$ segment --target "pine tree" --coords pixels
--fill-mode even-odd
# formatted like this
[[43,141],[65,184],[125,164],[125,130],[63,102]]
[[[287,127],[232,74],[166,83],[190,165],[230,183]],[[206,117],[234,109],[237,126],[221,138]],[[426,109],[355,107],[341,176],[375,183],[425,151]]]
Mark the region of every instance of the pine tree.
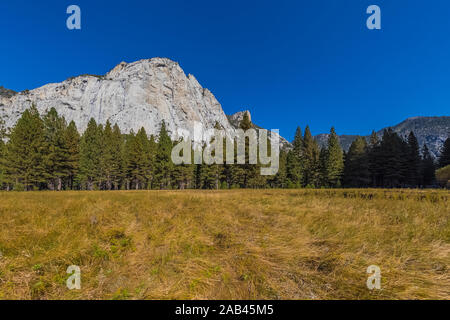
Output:
[[343,156],[343,152],[339,142],[339,139],[336,133],[334,128],[331,128],[330,135],[328,139],[327,151],[326,155],[325,166],[325,180],[327,184],[332,187],[339,187],[341,184],[341,180],[343,172],[344,167]]
[[406,182],[406,178],[408,169],[406,157],[409,151],[408,144],[391,129],[390,128],[384,131],[378,152],[379,152],[380,174],[380,182],[379,186],[384,187],[402,187]]
[[223,154],[224,159],[224,163],[222,166],[223,170],[222,171],[223,180],[221,186],[222,189],[228,189],[232,188],[233,184],[233,172],[235,165],[226,163],[227,156],[226,139],[225,140]]
[[158,144],[155,161],[155,178],[158,184],[161,189],[165,189],[170,188],[172,183],[171,179],[174,165],[171,159],[171,154],[173,145],[170,137],[167,131],[166,126],[163,120],[161,127],[159,135]]
[[63,179],[67,176],[68,170],[68,149],[64,134],[66,130],[67,126],[65,119],[59,116],[55,108],[51,108],[43,118],[45,139],[44,157],[44,161],[46,172],[46,178],[48,182],[48,186],[50,190],[62,190],[63,184]]
[[352,143],[347,154],[346,154],[345,158],[344,175],[343,180],[345,186],[354,187],[367,187],[370,182],[370,176],[368,158],[368,147],[365,138],[361,137],[357,137]]
[[407,146],[408,144],[408,152],[406,156],[406,164],[407,168],[406,177],[406,182],[411,186],[418,186],[421,182],[421,177],[420,173],[421,165],[420,148],[417,139],[412,131],[411,131],[408,137]]
[[380,142],[377,135],[375,131],[372,131],[371,135],[369,139],[368,150],[368,162],[371,182],[370,183],[371,186],[374,187],[380,186],[382,183],[382,165],[383,165],[380,152]]
[[117,124],[115,124],[113,128],[111,124],[108,120],[103,131],[102,138],[102,154],[100,159],[101,175],[101,180],[104,181],[104,187],[107,191],[113,189],[118,190],[124,176],[123,171],[126,170],[123,166],[123,148],[124,140]]
[[[224,168],[223,164],[214,163],[210,164],[203,163],[203,164],[199,166],[199,175],[200,188],[207,189],[219,189],[221,186],[221,181],[224,177]],[[221,128],[220,124],[217,121],[213,129],[220,130]],[[212,150],[210,156],[214,158],[216,155],[216,150]],[[225,139],[223,139],[222,143],[224,147],[222,150],[223,155],[225,155],[224,151],[225,149]],[[215,143],[215,138],[219,136],[216,135],[215,137],[212,137],[209,143]],[[205,151],[206,145],[203,145],[203,152]]]
[[124,140],[119,127],[116,123],[113,128],[110,144],[111,151],[113,155],[111,161],[111,170],[110,168],[111,175],[111,179],[113,186],[114,190],[119,190],[124,177],[123,170],[123,152]]
[[288,186],[289,181],[287,175],[287,173],[288,153],[283,150],[280,150],[279,161],[279,169],[277,173],[273,179],[271,181],[271,186],[275,188],[287,188]]
[[100,160],[101,176],[101,180],[105,181],[105,189],[110,191],[113,187],[114,173],[112,172],[116,169],[115,166],[114,160],[118,150],[114,144],[114,135],[113,131],[112,126],[109,120],[108,120],[104,128],[102,136],[102,152]]
[[[231,169],[232,173],[232,177],[233,185],[241,188],[245,188],[252,187],[252,179],[256,177],[256,175],[260,173],[258,165],[248,163],[250,162],[249,152],[250,152],[248,139],[245,139],[245,147],[244,151],[245,155],[245,164],[237,164],[237,155],[238,151],[237,146],[237,139],[234,144],[235,150],[234,152],[235,156],[235,165],[233,165]],[[248,113],[244,113],[242,121],[240,123],[240,128],[245,132],[248,130],[253,129],[253,125],[250,120]]]
[[[250,187],[250,181],[256,174],[256,170],[255,165],[250,164],[250,147],[249,143],[246,138],[245,145],[245,164],[243,165],[235,165],[238,166],[236,167],[241,166],[241,169],[243,169],[242,176],[242,182],[241,184],[243,188],[247,188]],[[253,128],[253,126],[250,120],[249,113],[245,112],[242,120],[240,123],[240,129],[241,129],[245,132]]]
[[67,153],[67,165],[66,169],[67,185],[69,189],[73,190],[75,186],[75,180],[78,173],[79,166],[80,152],[80,135],[78,131],[74,121],[71,121],[66,129],[64,133],[64,139],[66,147]]
[[319,187],[329,187],[328,181],[327,170],[327,159],[328,151],[326,146],[323,146],[320,150],[318,165],[318,181],[312,186]]
[[[174,183],[176,188],[183,190],[184,189],[195,187],[195,175],[196,165],[192,164],[193,162],[190,164],[182,164],[174,166],[172,174],[172,179]],[[184,154],[180,154],[181,157]],[[193,150],[191,150],[192,155]],[[180,141],[176,143],[180,143]],[[192,159],[191,161],[193,161],[193,157]]]
[[447,166],[450,165],[450,137],[445,140],[439,159],[439,168],[442,168]]
[[107,170],[106,165],[104,161],[104,156],[106,148],[106,143],[104,127],[102,124],[98,124],[97,129],[98,156],[97,162],[98,164],[95,174],[95,188],[98,190],[105,190],[107,182]]
[[300,127],[298,127],[294,138],[292,150],[290,150],[287,156],[286,162],[287,177],[289,181],[290,186],[297,188],[301,187],[303,179],[303,173],[304,169],[302,165],[304,158],[303,154],[304,152],[304,146],[302,134]]
[[430,186],[434,184],[436,180],[435,173],[435,165],[433,157],[432,157],[426,144],[423,147],[422,153],[421,170],[421,182],[422,186]]
[[319,146],[312,136],[308,125],[305,129],[303,141],[303,175],[302,173],[303,181],[303,185],[311,187],[311,186],[318,187],[320,182],[320,150]]
[[155,139],[154,135],[151,135],[149,141],[149,152],[150,166],[149,171],[150,169],[149,182],[148,180],[149,186],[148,184],[149,189],[151,189],[155,188],[155,179],[156,165],[155,167],[156,160],[156,156],[158,148],[158,144]]
[[133,166],[131,158],[133,157],[134,142],[135,138],[135,134],[132,129],[129,134],[124,135],[124,142],[122,152],[122,171],[123,181],[122,188],[126,190],[130,190],[132,188],[133,176],[131,169]]
[[[231,179],[231,188],[246,188],[248,185],[248,177],[250,173],[248,170],[251,168],[247,165],[248,159],[247,149],[246,151],[245,149],[245,158],[246,164],[238,164],[237,161],[237,156],[238,150],[236,140],[235,138],[234,149],[234,164],[229,166]],[[201,173],[201,166],[199,169]]]
[[6,131],[4,127],[4,122],[0,117],[0,190],[2,190],[7,182],[6,175],[4,167],[6,163],[5,161],[6,153],[6,146],[4,140],[6,137]]
[[99,183],[99,176],[100,160],[102,148],[101,137],[102,134],[99,129],[95,121],[92,117],[81,139],[80,146],[80,153],[79,176],[78,178],[84,188],[88,190],[93,190],[95,185]]
[[14,184],[15,190],[31,190],[34,188],[41,188],[42,184],[46,182],[46,171],[44,165],[44,150],[45,146],[44,125],[34,104],[30,109],[25,110],[21,117],[13,128],[9,137],[10,138],[6,146],[6,165],[5,170]]
[[149,183],[152,177],[150,147],[150,142],[144,128],[141,128],[136,135],[132,132],[127,136],[125,150],[126,148],[125,160],[126,158],[126,170],[128,179],[127,188],[141,189],[145,189],[149,187]]
[[135,176],[136,182],[136,189],[146,189],[151,178],[152,173],[151,170],[150,144],[145,128],[141,128],[138,132],[136,136],[135,143],[137,159],[136,160],[136,164],[137,168]]

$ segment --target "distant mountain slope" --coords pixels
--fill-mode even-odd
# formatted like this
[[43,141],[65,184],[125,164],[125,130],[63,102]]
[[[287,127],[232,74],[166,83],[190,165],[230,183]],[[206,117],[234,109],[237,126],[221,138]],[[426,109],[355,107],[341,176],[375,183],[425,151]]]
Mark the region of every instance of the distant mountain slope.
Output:
[[[380,138],[382,136],[384,130],[390,128],[401,136],[406,137],[412,130],[416,136],[421,147],[426,143],[434,157],[438,157],[444,142],[450,135],[450,116],[442,116],[440,117],[417,117],[409,118],[402,122],[394,126],[381,129],[377,134]],[[356,139],[357,135],[342,135],[339,136],[341,144],[344,150],[348,150],[352,142]],[[328,137],[328,134],[318,134],[315,138],[321,146],[326,145]]]
[[[359,135],[340,135],[339,137],[340,143],[343,149],[347,152],[351,145],[351,144],[358,136]],[[319,134],[314,137],[315,139],[321,147],[326,146],[328,140],[329,134]]]

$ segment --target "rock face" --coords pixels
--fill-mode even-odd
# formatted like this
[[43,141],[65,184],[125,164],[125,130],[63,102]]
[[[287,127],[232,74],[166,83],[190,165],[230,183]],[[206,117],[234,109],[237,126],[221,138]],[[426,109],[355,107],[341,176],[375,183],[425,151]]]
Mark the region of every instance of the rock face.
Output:
[[15,91],[7,89],[2,86],[0,86],[0,97],[3,97],[10,98],[16,94],[18,94]]
[[243,111],[241,111],[236,113],[232,115],[228,115],[227,117],[231,125],[235,128],[239,128],[240,124],[243,119],[245,114],[247,113],[250,121],[252,121],[250,112],[247,110]]
[[81,132],[85,130],[91,117],[98,122],[104,124],[108,120],[113,124],[117,123],[124,132],[137,131],[143,126],[149,134],[158,134],[163,119],[174,140],[176,138],[177,128],[191,130],[195,122],[200,122],[205,129],[213,128],[217,121],[226,130],[233,130],[220,104],[209,90],[202,87],[193,75],[186,76],[178,63],[165,58],[154,58],[149,60],[143,60],[128,64],[123,62],[104,76],[95,76],[87,75],[71,78],[61,83],[49,84],[37,89],[18,93],[4,90],[0,91],[0,116],[6,123],[6,127],[12,127],[24,111],[34,103],[41,114],[53,107],[69,121],[73,120]]
[[[263,129],[263,128],[253,123],[251,119],[252,119],[250,111],[246,110],[247,111],[241,111],[236,113],[232,115],[227,116],[229,121],[233,128],[238,129],[240,128],[240,124],[243,119],[245,114],[247,113],[249,118],[252,123],[253,127],[256,129]],[[275,133],[274,138],[278,137],[279,141],[279,145],[281,149],[285,150],[289,150],[292,148],[292,144],[278,134]],[[269,130],[271,129],[266,129]]]
[[[443,145],[445,141],[450,135],[450,116],[443,116],[441,117],[417,117],[409,118],[397,125],[382,129],[376,133],[381,138],[384,130],[390,128],[402,137],[406,139],[410,132],[413,131],[417,138],[420,147],[422,148],[425,143],[429,147],[430,152],[435,158],[439,156]],[[341,144],[344,150],[348,151],[352,142],[358,137],[354,135],[342,135],[339,136]],[[329,134],[319,134],[315,138],[321,146],[326,145]]]

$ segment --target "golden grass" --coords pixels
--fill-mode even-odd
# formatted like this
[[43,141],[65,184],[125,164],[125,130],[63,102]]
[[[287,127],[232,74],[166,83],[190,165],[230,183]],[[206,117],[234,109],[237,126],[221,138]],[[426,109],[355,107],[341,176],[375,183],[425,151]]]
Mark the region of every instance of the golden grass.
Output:
[[[450,230],[449,191],[367,190],[270,190],[83,192],[0,193],[0,299],[450,299]],[[68,265],[79,265],[82,273],[82,289],[69,291],[65,286]],[[380,266],[382,275],[381,290],[371,291],[366,288],[367,267],[374,264]]]

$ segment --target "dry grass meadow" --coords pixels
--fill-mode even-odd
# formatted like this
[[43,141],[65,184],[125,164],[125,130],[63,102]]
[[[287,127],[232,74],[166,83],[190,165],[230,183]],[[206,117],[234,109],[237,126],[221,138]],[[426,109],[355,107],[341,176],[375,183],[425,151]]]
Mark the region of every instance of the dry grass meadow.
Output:
[[[0,193],[0,299],[450,299],[450,215],[448,191],[388,190],[305,190],[168,191]],[[82,290],[68,290],[66,286],[68,265],[77,265],[81,268]],[[381,290],[369,291],[366,286],[368,265],[378,265],[381,269]]]

